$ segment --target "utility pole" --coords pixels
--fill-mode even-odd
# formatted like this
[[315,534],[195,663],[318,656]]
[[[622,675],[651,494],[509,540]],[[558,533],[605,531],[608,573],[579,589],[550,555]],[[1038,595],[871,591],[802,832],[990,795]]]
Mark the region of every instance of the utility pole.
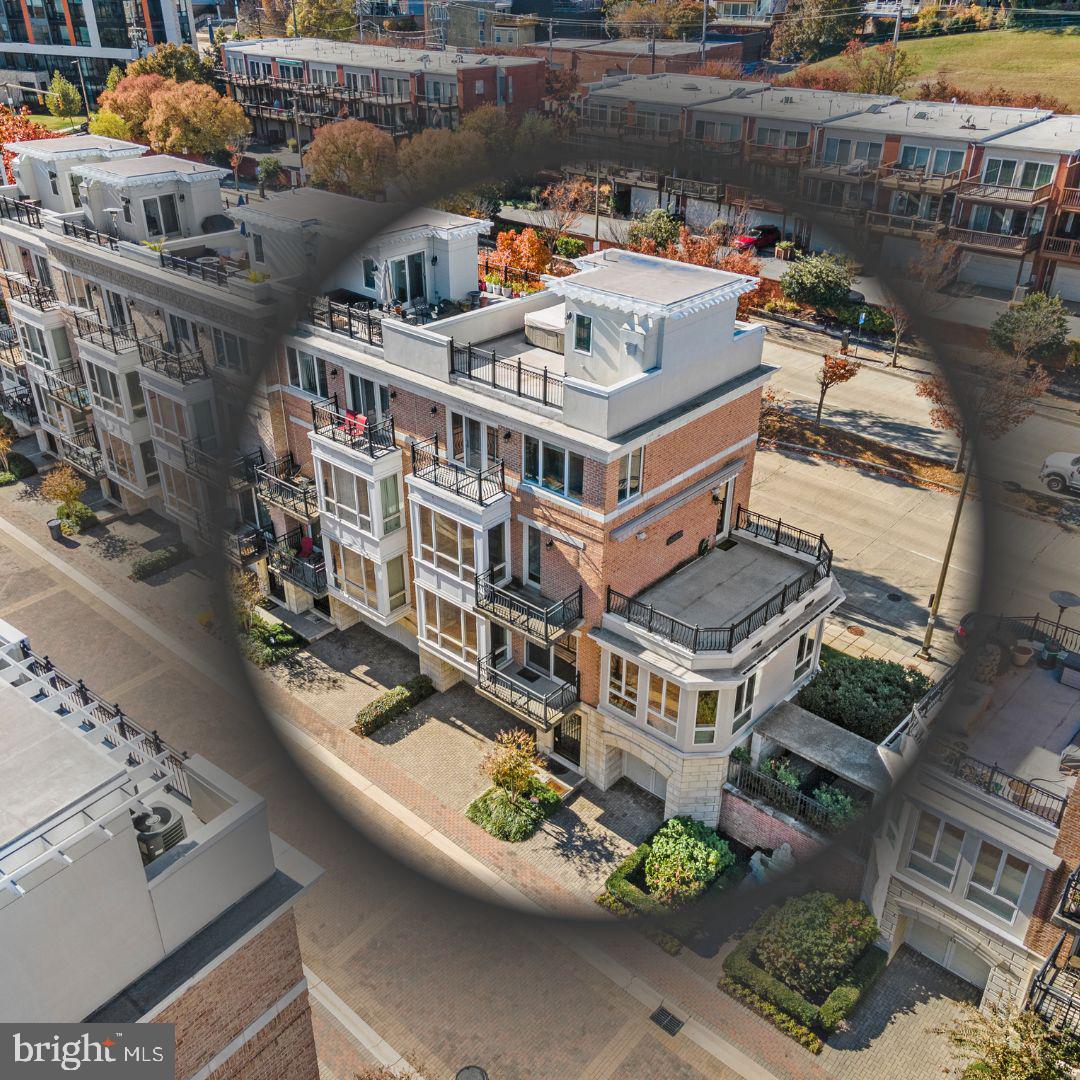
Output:
[[650,73],[655,75],[656,65],[656,56],[654,31],[650,28],[648,43],[650,58]]
[[897,0],[896,12],[896,16],[893,34],[892,45],[895,50],[898,46],[900,37],[902,5],[902,0]]
[[975,464],[975,449],[982,424],[981,417],[969,442],[966,467],[943,558],[935,592],[933,596],[922,646],[917,655],[925,659],[930,659],[933,635],[935,627],[958,529]]
[[596,170],[594,194],[594,240],[593,251],[600,251],[600,241],[599,237],[600,225],[599,205],[600,197],[600,179],[601,163],[599,158],[596,163]]
[[553,46],[554,24],[554,20],[549,17],[548,24],[548,38],[547,61],[550,68],[553,60]]
[[703,0],[703,7],[700,50],[700,60],[703,65],[705,63],[706,49],[706,40],[708,16],[708,0]]
[[293,28],[293,36],[298,38],[300,36],[298,30],[297,23],[296,4],[296,0],[290,0],[291,13]]
[[79,59],[75,59],[70,62],[78,73],[85,112],[88,122],[90,117],[88,98],[83,70]]
[[303,149],[300,126],[298,104],[294,92],[293,116],[295,136],[296,138],[298,157],[298,169],[301,187],[304,182]]

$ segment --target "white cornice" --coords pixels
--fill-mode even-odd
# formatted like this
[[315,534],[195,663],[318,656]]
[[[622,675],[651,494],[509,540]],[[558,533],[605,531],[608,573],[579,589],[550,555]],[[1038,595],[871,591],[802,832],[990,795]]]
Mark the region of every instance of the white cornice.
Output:
[[196,173],[183,173],[175,169],[166,169],[156,173],[137,176],[125,176],[91,164],[73,167],[72,171],[85,179],[108,184],[118,187],[135,187],[156,184],[169,180],[176,180],[190,185],[210,181],[219,183],[230,175],[227,169],[213,168]]
[[588,269],[582,274],[567,278],[543,277],[548,291],[567,299],[646,317],[662,317],[677,318],[696,313],[725,302],[735,300],[757,288],[757,279],[745,276],[736,276],[731,280],[687,299],[667,304],[647,300],[597,288],[588,283]]

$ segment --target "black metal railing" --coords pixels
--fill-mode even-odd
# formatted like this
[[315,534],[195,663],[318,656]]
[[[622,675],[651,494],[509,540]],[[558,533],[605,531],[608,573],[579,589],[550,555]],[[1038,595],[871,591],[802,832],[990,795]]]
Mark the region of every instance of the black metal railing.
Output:
[[1055,793],[990,764],[972,757],[956,746],[942,744],[930,746],[930,752],[935,764],[949,774],[962,781],[1056,826],[1060,825],[1067,797]]
[[548,646],[560,638],[583,617],[583,590],[581,585],[563,599],[547,606],[540,605],[513,591],[513,587],[495,585],[491,569],[476,575],[476,607],[497,620]]
[[304,533],[299,529],[294,529],[282,535],[267,539],[268,566],[277,574],[317,597],[325,595],[327,591],[326,571],[322,550],[314,545],[309,556],[303,557],[299,553]]
[[182,385],[210,377],[202,350],[196,349],[179,351],[159,341],[139,341],[138,345],[141,364],[157,374]]
[[317,493],[313,481],[302,475],[290,453],[255,468],[256,490],[259,497],[297,516],[310,520],[318,515]]
[[35,203],[6,196],[0,196],[0,218],[35,228],[42,228],[40,209]]
[[505,470],[501,460],[483,470],[468,467],[448,460],[440,454],[438,434],[422,443],[414,443],[411,447],[411,466],[413,475],[470,501],[485,505],[495,501],[505,495]]
[[197,436],[182,440],[182,450],[185,468],[190,473],[209,483],[213,483],[219,478],[221,471],[221,464],[216,452],[216,447],[201,437]]
[[83,312],[76,312],[73,316],[76,337],[90,342],[117,355],[135,348],[140,344],[133,325],[112,326],[103,321],[95,315]]
[[265,460],[262,447],[260,447],[253,451],[237,456],[230,465],[229,475],[230,486],[236,490],[255,485],[257,480],[256,470],[263,465]]
[[29,672],[42,681],[48,695],[64,695],[75,705],[88,711],[91,723],[101,724],[106,730],[105,741],[119,745],[115,739],[128,743],[128,765],[135,766],[151,762],[156,765],[155,779],[166,779],[170,788],[185,798],[191,798],[183,765],[188,754],[176,750],[161,738],[156,730],[148,731],[127,717],[118,704],[110,704],[102,697],[87,688],[82,680],[76,680],[57,669],[48,656],[38,655],[24,641],[21,646],[24,661]]
[[254,525],[247,524],[226,532],[224,539],[225,551],[226,556],[235,564],[242,566],[264,555],[267,549],[267,538],[264,532]]
[[387,415],[380,421],[373,421],[363,415],[344,413],[337,408],[336,397],[325,401],[311,403],[313,433],[358,451],[371,458],[377,458],[397,450],[393,415]]
[[748,796],[759,799],[823,832],[835,831],[836,818],[823,804],[746,763],[730,761],[727,782]]
[[508,286],[517,281],[542,285],[545,277],[540,273],[513,265],[504,259],[493,259],[489,251],[481,249],[478,253],[478,269],[480,276],[496,275],[500,277],[502,286]]
[[44,369],[46,391],[50,397],[76,410],[84,412],[91,408],[90,393],[84,383],[81,369],[72,363],[56,369]]
[[477,688],[516,713],[545,729],[550,727],[580,700],[579,677],[575,674],[574,682],[561,682],[545,694],[536,688],[514,679],[495,666],[494,653],[477,660]]
[[330,332],[378,346],[382,345],[382,321],[380,317],[371,314],[371,305],[366,303],[351,304],[332,301],[321,296],[313,300],[309,306],[307,314],[307,321]]
[[735,528],[746,531],[759,538],[804,554],[814,555],[815,562],[797,578],[789,582],[743,618],[726,627],[705,627],[690,624],[656,609],[653,605],[628,596],[609,587],[607,597],[607,611],[692,652],[730,651],[783,612],[828,576],[831,571],[832,553],[822,536],[794,528],[778,520],[752,513],[739,506]]
[[41,311],[51,310],[59,306],[59,300],[53,287],[39,280],[31,279],[5,272],[4,276],[11,298]]
[[114,250],[118,250],[118,242],[117,238],[109,234],[93,228],[85,226],[73,221],[65,220],[62,224],[63,234],[81,240]]
[[1027,998],[1027,1008],[1038,1014],[1055,1030],[1068,1032],[1074,1035],[1080,1034],[1080,996],[1077,985],[1080,975],[1068,966],[1075,947],[1065,947],[1070,936],[1067,932],[1062,934],[1052,951],[1033,979]]
[[93,429],[89,428],[73,434],[58,433],[59,446],[61,457],[69,462],[76,468],[94,478],[104,475],[104,471],[102,455],[97,445]]
[[1072,871],[1067,880],[1060,899],[1058,912],[1061,917],[1075,921],[1080,923],[1080,865]]
[[0,338],[0,365],[21,378],[25,371],[25,362],[17,338],[7,336]]
[[1080,652],[1080,630],[1061,624],[1055,620],[1047,619],[1035,614],[1034,616],[1004,617],[1004,620],[1017,635],[1025,640],[1034,641],[1044,644],[1054,644],[1070,652]]
[[451,341],[450,374],[461,376],[545,405],[562,408],[564,396],[564,378],[562,374],[551,372],[547,367],[539,368],[522,362],[520,358],[513,360],[502,359],[492,350],[479,348],[471,344],[461,345]]
[[25,387],[13,387],[0,390],[0,410],[11,419],[18,420],[28,426],[34,426],[37,421],[37,409],[31,391]]
[[165,251],[159,252],[160,264],[163,268],[180,272],[192,277],[221,286],[227,286],[231,278],[242,270],[241,265],[213,256],[207,256],[206,260],[185,258]]

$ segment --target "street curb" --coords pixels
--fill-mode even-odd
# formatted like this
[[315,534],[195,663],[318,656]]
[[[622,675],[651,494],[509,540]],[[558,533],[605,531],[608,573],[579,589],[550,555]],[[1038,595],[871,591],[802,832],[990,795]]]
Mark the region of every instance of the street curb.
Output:
[[807,457],[824,456],[854,464],[871,471],[884,472],[910,480],[914,486],[926,489],[939,489],[958,495],[960,488],[925,480],[912,473],[890,467],[867,462],[861,459],[825,450],[814,450],[795,444],[774,440],[768,440],[758,444],[761,446],[786,449]]

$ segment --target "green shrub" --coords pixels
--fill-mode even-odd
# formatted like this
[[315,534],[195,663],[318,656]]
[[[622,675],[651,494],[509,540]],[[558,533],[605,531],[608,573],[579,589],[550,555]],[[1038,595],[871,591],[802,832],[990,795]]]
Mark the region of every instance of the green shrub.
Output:
[[826,783],[821,785],[813,791],[813,798],[825,809],[828,821],[829,828],[839,831],[852,821],[859,813],[859,807],[852,796],[835,785]]
[[8,486],[18,481],[18,478],[15,474],[9,471],[0,471],[0,486]]
[[64,535],[72,535],[85,532],[94,527],[98,524],[98,518],[91,508],[81,501],[76,501],[60,505],[57,510],[57,516],[61,522],[61,529]]
[[699,896],[718,875],[736,860],[727,841],[719,837],[716,831],[703,823],[687,817],[674,817],[665,822],[651,840],[651,849],[645,861],[645,878],[650,894],[656,899],[667,904],[678,904]]
[[800,784],[799,776],[789,766],[787,758],[783,757],[770,758],[762,764],[761,771],[786,787],[798,791]]
[[661,915],[665,913],[665,907],[632,881],[632,877],[639,876],[644,879],[644,868],[651,851],[651,844],[645,841],[623,859],[606,881],[606,891],[619,902],[627,906],[642,915]]
[[892,731],[909,712],[913,704],[931,689],[932,682],[917,669],[889,661],[839,654],[823,657],[821,669],[798,694],[797,701],[800,706],[846,729],[877,743]]
[[863,902],[852,900],[843,900],[829,893],[815,892],[789,899],[770,921],[767,932],[759,937],[753,956],[764,971],[803,996],[828,994],[851,968],[857,958],[872,944],[878,933],[876,920]]
[[154,575],[162,572],[185,561],[190,554],[185,544],[179,543],[161,548],[133,560],[131,570],[130,577],[135,580],[144,580]]
[[574,237],[562,235],[557,238],[554,245],[554,250],[556,254],[565,258],[577,258],[585,254],[587,247],[586,243],[581,239]]
[[801,1024],[747,987],[729,979],[720,979],[719,988],[744,1004],[753,1011],[792,1038],[813,1054],[820,1054],[824,1045],[821,1038],[807,1027]]
[[508,792],[498,787],[490,788],[469,804],[465,812],[467,817],[497,839],[512,842],[518,842],[526,839],[534,833],[544,819],[554,813],[561,803],[559,796],[537,778],[531,790],[522,794],[516,802],[512,802]]
[[862,332],[882,337],[891,337],[894,331],[894,320],[887,310],[871,305],[853,304],[839,304],[830,309],[829,313],[840,323],[853,329],[859,328],[859,316],[865,312],[866,317],[861,328]]
[[883,972],[888,962],[887,954],[879,948],[871,947],[858,959],[842,982],[831,991],[819,1009],[819,1024],[826,1034],[834,1032],[850,1014],[858,1003],[866,994]]
[[744,764],[750,764],[752,759],[751,749],[745,745],[741,745],[734,748],[730,755],[731,760],[737,763]]
[[238,627],[242,648],[248,660],[260,668],[264,668],[293,656],[306,644],[306,640],[284,623],[271,624],[253,613],[249,627]]
[[802,257],[780,276],[779,283],[784,296],[793,301],[819,309],[830,309],[846,303],[854,276],[850,263],[833,254],[827,253]]
[[394,719],[403,714],[434,692],[434,687],[429,677],[425,675],[416,675],[405,684],[399,685],[379,696],[360,710],[352,729],[357,735],[369,735]]
[[8,467],[7,471],[13,475],[17,480],[25,478],[36,474],[38,470],[34,462],[22,454],[13,451],[8,454]]

